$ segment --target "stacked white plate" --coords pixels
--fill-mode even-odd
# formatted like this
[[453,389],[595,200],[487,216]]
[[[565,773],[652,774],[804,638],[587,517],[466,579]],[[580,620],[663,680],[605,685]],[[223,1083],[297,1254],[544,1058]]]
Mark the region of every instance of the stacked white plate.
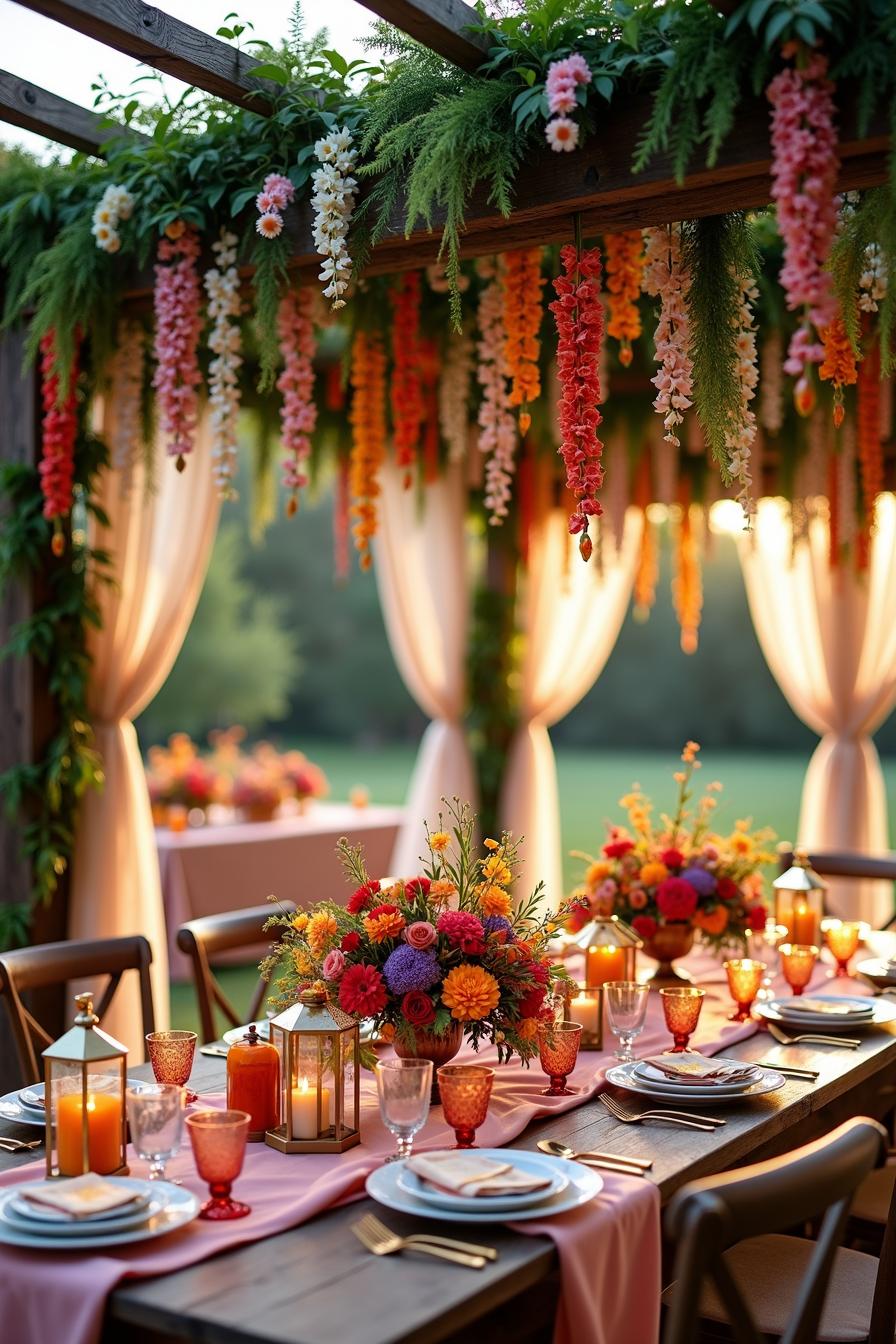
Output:
[[186,1189],[163,1181],[150,1181],[125,1177],[109,1178],[134,1193],[136,1198],[124,1207],[75,1220],[51,1207],[38,1205],[24,1197],[24,1191],[45,1187],[45,1181],[35,1181],[7,1188],[0,1193],[0,1242],[43,1250],[82,1250],[149,1240],[162,1236],[192,1221],[199,1212],[199,1199]]
[[896,1004],[880,998],[856,997],[812,993],[804,996],[775,999],[766,1004],[755,1005],[757,1014],[784,1027],[788,1031],[825,1034],[851,1031],[896,1020]]
[[[747,1065],[741,1060],[714,1057],[705,1063],[720,1069],[738,1070],[737,1074],[729,1079],[722,1077],[702,1082],[685,1082],[668,1077],[647,1060],[618,1065],[607,1070],[606,1078],[609,1083],[666,1104],[669,1109],[677,1109],[684,1103],[690,1102],[701,1107],[728,1104],[761,1096],[783,1087],[785,1083],[783,1075],[773,1069]],[[680,1060],[682,1056],[670,1056],[670,1060]]]
[[535,1192],[491,1196],[450,1194],[433,1188],[408,1169],[404,1161],[389,1162],[371,1173],[366,1182],[367,1193],[386,1207],[441,1221],[462,1222],[469,1225],[528,1220],[555,1216],[589,1201],[603,1188],[603,1181],[596,1171],[574,1162],[541,1154],[504,1149],[476,1149],[476,1156],[511,1164],[522,1172],[548,1178],[550,1185]]
[[[31,1086],[11,1092],[0,1098],[0,1118],[43,1129],[45,1125],[44,1084],[38,1083]],[[129,1078],[126,1080],[127,1086],[139,1086],[141,1081]],[[109,1086],[115,1086],[118,1080],[112,1079]]]
[[855,969],[857,973],[867,979],[878,988],[896,986],[896,960],[881,958],[871,958],[856,964]]

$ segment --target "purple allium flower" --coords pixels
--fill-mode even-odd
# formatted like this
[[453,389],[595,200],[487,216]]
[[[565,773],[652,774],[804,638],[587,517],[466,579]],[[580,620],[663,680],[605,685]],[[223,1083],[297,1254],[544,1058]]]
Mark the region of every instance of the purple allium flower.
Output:
[[493,915],[485,918],[483,922],[483,926],[487,934],[504,932],[506,936],[505,942],[509,943],[513,941],[512,925],[506,917],[498,915]]
[[414,991],[426,991],[441,980],[441,972],[434,952],[418,949],[403,943],[392,951],[384,963],[383,972],[389,991],[396,995],[402,995]]
[[697,866],[691,866],[680,872],[680,878],[688,882],[702,896],[708,896],[714,892],[716,884],[714,876],[704,868]]

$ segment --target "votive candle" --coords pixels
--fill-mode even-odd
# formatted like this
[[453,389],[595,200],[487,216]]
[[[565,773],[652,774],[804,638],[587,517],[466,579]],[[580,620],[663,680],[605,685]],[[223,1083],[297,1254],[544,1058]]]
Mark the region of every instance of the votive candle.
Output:
[[[106,1175],[119,1170],[122,1158],[122,1116],[121,1101],[118,1096],[100,1093],[87,1093],[86,1112],[88,1139],[88,1169],[100,1175]],[[56,1101],[56,1140],[59,1174],[63,1176],[75,1176],[83,1174],[83,1130],[84,1104],[81,1092],[60,1096]]]

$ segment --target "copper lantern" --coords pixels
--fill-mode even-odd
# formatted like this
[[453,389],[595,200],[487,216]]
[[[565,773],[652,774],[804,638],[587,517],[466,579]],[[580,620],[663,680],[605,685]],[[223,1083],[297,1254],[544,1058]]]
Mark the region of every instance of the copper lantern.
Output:
[[828,886],[811,867],[808,855],[805,851],[796,851],[790,868],[773,882],[775,893],[775,923],[787,928],[787,937],[781,940],[795,944],[820,946],[821,922],[824,915],[824,894]]
[[283,1152],[341,1152],[359,1143],[360,1043],[358,1022],[328,1000],[322,990],[308,989],[300,992],[299,1001],[271,1021],[269,1037],[280,1055],[280,1124],[266,1131],[266,1143]]

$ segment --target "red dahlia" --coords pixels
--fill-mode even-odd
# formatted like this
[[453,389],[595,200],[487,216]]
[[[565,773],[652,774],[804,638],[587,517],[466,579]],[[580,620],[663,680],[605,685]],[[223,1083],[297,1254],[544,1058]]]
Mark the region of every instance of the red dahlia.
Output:
[[739,897],[741,893],[736,883],[729,877],[724,875],[716,879],[716,889],[718,897],[724,901],[730,901]]
[[361,944],[361,939],[360,934],[356,931],[351,931],[342,938],[340,945],[341,950],[346,953],[357,951]]
[[675,848],[670,848],[662,852],[661,856],[661,860],[665,866],[671,869],[679,869],[684,865],[685,857],[683,853]]
[[347,903],[347,911],[352,914],[358,914],[368,909],[372,900],[380,895],[380,885],[379,880],[368,882],[360,887],[352,894]]
[[359,1017],[373,1016],[384,1009],[388,1001],[388,996],[382,976],[375,966],[364,964],[347,967],[340,984],[339,989],[339,1003],[344,1011]]
[[652,916],[642,915],[637,915],[631,921],[632,927],[639,937],[645,940],[651,939],[656,934],[658,926],[657,922]]
[[606,857],[615,859],[623,857],[634,849],[634,842],[629,839],[622,839],[609,842],[603,846],[603,852]]
[[692,885],[683,879],[675,877],[667,877],[656,889],[656,903],[661,914],[669,921],[681,921],[690,919],[696,911],[698,903],[698,893]]

